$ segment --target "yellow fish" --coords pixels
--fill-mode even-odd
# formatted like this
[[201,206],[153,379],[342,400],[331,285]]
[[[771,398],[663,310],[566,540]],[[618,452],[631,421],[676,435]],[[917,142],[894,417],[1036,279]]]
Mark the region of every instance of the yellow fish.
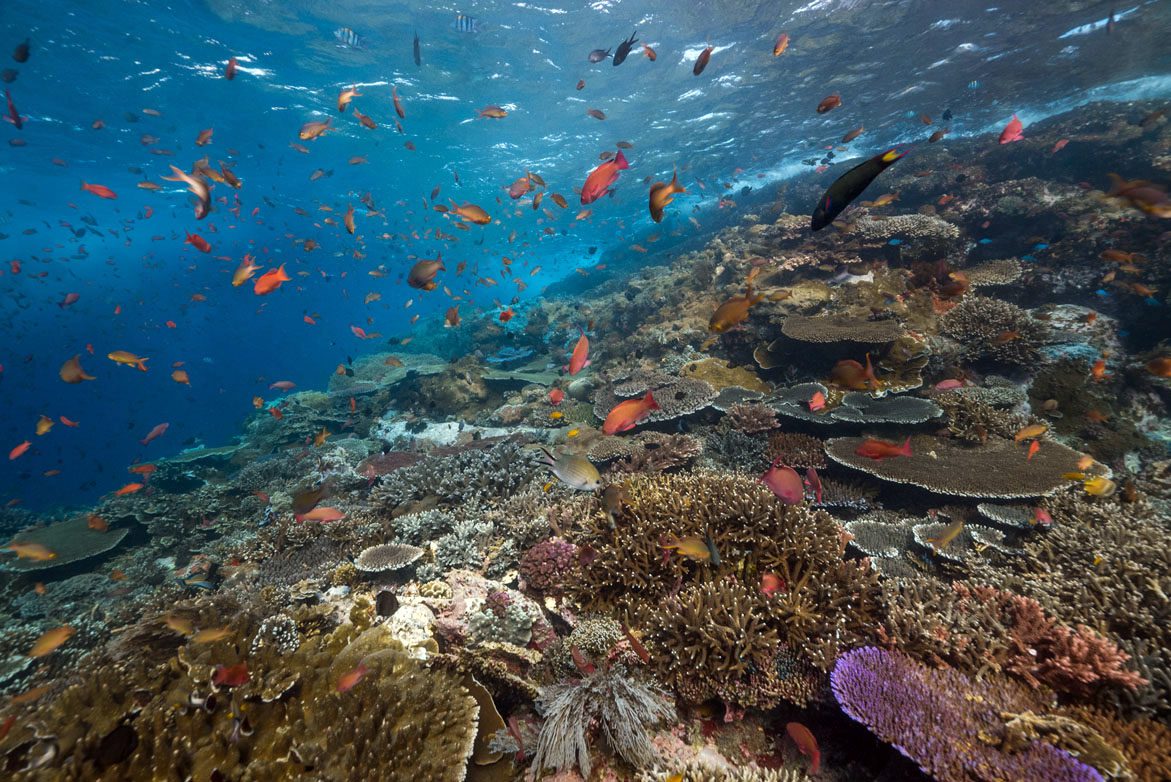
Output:
[[319,447],[325,444],[326,440],[332,433],[324,426],[321,431],[314,436],[314,445]]
[[711,552],[704,540],[694,535],[681,539],[676,539],[673,543],[665,544],[660,544],[663,549],[673,549],[680,555],[692,559],[705,562],[710,561],[711,557]]
[[51,418],[41,415],[38,420],[36,426],[36,435],[43,435],[47,433],[51,430],[55,423]]
[[140,370],[145,372],[147,369],[144,362],[150,359],[143,357],[139,357],[131,352],[117,350],[107,354],[108,358],[118,364],[132,367],[136,366]]

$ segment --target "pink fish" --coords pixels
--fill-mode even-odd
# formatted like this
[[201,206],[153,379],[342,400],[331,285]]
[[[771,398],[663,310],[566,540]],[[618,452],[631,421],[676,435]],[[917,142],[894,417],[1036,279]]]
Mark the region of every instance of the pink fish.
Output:
[[324,523],[341,520],[345,518],[345,514],[336,508],[326,507],[317,507],[304,514],[297,514],[295,518],[297,522],[310,521],[314,521]]
[[589,342],[583,330],[576,344],[568,364],[565,368],[571,376],[575,375],[591,364],[588,358],[589,350]]
[[934,389],[938,391],[944,391],[957,389],[965,387],[963,381],[956,379],[946,379],[935,384]]
[[165,422],[157,425],[152,429],[144,439],[140,440],[140,444],[144,446],[161,436],[166,432],[169,427],[169,423]]
[[1023,125],[1015,113],[1012,118],[1002,131],[999,137],[999,143],[1003,145],[1017,141],[1023,140]]
[[781,457],[778,457],[764,474],[758,478],[773,494],[785,504],[792,505],[800,504],[804,498],[804,485],[799,475],[791,467],[780,465]]
[[282,380],[270,384],[269,389],[272,390],[278,390],[287,391],[296,387],[296,385],[293,381]]
[[1041,507],[1034,507],[1033,520],[1036,525],[1045,528],[1050,527],[1053,523],[1052,517],[1046,509]]
[[360,339],[368,339],[368,335],[361,327],[350,325],[350,328],[353,334]]
[[1056,142],[1051,150],[1051,154],[1055,154],[1065,148],[1065,146],[1069,143],[1069,139],[1063,138]]
[[80,294],[73,292],[66,293],[62,301],[58,302],[58,306],[63,309],[75,303],[80,298]]

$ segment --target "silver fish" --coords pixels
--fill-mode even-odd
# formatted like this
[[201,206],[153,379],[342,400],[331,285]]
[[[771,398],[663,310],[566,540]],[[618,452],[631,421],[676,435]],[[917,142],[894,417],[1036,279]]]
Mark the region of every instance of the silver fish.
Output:
[[555,457],[548,449],[541,448],[545,456],[545,461],[551,472],[566,485],[576,490],[585,491],[594,491],[601,487],[601,476],[597,469],[589,460],[584,457],[567,452],[563,452]]

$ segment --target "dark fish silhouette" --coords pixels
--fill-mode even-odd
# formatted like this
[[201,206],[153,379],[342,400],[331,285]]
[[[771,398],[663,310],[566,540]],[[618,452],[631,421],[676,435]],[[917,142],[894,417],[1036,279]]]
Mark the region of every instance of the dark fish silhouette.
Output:
[[413,42],[413,58],[416,66],[421,66],[420,40],[417,33],[415,31]]
[[858,197],[881,172],[906,154],[896,148],[892,148],[852,168],[836,180],[829,188],[820,200],[812,215],[811,222],[811,231],[817,231],[831,223],[852,201]]
[[610,56],[610,49],[603,50],[599,49],[592,50],[588,56],[589,62],[595,64],[600,62]]
[[26,38],[25,41],[18,45],[15,49],[13,55],[14,60],[19,63],[25,63],[29,59],[30,47],[29,39]]
[[631,37],[620,43],[613,57],[612,66],[619,66],[627,57],[633,45],[638,39],[635,37],[638,31],[634,31]]

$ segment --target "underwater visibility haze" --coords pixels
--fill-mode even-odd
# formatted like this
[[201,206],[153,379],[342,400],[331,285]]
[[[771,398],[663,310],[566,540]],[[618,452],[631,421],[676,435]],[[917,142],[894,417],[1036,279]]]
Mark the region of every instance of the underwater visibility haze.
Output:
[[0,10],[0,330],[0,770],[11,780],[897,780],[1167,780],[1171,778],[1171,7],[1167,0],[1016,2],[853,0],[334,2],[217,0],[7,1]]

